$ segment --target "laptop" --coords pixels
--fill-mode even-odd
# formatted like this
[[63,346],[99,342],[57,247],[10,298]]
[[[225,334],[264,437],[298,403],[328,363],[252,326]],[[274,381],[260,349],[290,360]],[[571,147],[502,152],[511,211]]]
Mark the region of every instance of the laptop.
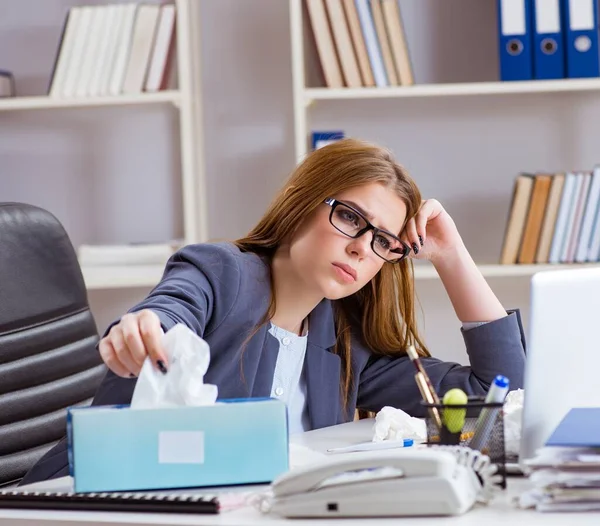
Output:
[[530,313],[524,385],[524,399],[519,464],[535,456],[536,450],[543,447],[550,435],[569,410],[574,407],[600,407],[600,268],[587,267],[575,269],[545,271],[534,274],[531,280]]

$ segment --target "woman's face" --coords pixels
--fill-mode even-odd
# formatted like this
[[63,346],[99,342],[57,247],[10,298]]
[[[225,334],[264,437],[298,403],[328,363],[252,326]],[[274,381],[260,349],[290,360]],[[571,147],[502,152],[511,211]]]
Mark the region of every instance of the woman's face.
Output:
[[[368,231],[358,238],[349,237],[335,228],[329,220],[331,207],[323,202],[317,209],[302,225],[292,238],[290,245],[290,255],[291,263],[297,274],[306,286],[328,299],[337,299],[351,295],[359,290],[373,278],[385,263],[383,259],[374,253],[371,247],[373,231]],[[351,206],[361,212],[374,226],[398,236],[405,221],[407,211],[404,203],[393,191],[378,183],[374,183],[347,190],[335,195],[328,196]]]

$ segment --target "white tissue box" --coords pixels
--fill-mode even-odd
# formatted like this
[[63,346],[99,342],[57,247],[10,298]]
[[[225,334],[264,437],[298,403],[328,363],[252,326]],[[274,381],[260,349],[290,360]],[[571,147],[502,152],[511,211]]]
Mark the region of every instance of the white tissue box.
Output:
[[267,483],[288,470],[288,433],[285,403],[275,399],[237,399],[220,401],[212,405],[149,409],[132,409],[127,406],[104,406],[69,409],[67,424],[69,447],[69,462],[76,492],[98,492],[233,485],[251,483]]

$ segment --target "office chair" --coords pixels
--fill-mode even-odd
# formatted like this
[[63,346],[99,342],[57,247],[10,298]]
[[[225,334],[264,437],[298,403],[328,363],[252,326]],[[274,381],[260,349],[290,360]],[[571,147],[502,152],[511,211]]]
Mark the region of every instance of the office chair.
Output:
[[106,370],[95,347],[98,337],[96,326],[89,308],[84,281],[74,249],[62,225],[52,214],[38,207],[19,203],[0,203],[0,486],[16,485],[35,462],[51,448],[66,433],[66,407],[74,405],[88,404]]

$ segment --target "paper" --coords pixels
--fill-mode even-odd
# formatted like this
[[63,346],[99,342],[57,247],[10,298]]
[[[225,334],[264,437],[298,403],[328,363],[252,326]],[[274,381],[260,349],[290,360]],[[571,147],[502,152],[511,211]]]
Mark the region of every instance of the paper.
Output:
[[504,419],[505,453],[507,457],[518,457],[520,448],[522,411],[523,407],[524,393],[524,389],[519,389],[508,392],[503,407]]
[[416,442],[425,442],[427,437],[426,430],[426,425],[424,420],[412,417],[402,410],[388,406],[384,406],[377,414],[373,428],[373,441],[378,442],[386,440],[395,440],[412,439]]
[[186,326],[182,324],[178,324],[163,335],[163,346],[168,364],[168,372],[164,374],[156,369],[149,358],[145,360],[134,391],[131,403],[131,409],[145,409],[171,407],[211,405],[215,403],[218,393],[217,385],[204,384],[204,377],[210,362],[210,352],[208,344]]

